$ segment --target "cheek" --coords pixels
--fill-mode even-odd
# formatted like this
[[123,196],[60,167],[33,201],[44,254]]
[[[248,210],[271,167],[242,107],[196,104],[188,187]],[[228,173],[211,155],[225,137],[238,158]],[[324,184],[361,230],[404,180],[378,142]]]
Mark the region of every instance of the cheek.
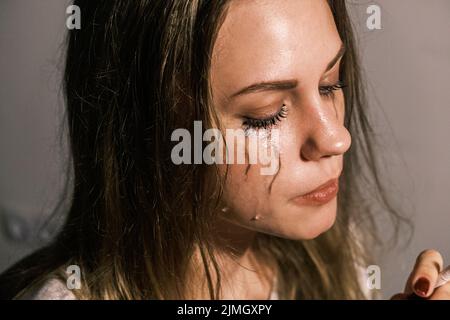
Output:
[[245,175],[245,165],[229,165],[228,178],[225,185],[224,200],[229,210],[222,214],[231,222],[247,229],[284,238],[296,240],[313,239],[330,228],[334,224],[337,205],[336,200],[320,207],[299,207],[289,202],[289,193],[296,189],[300,184],[293,179],[289,179],[288,175],[281,177],[276,187],[274,185],[270,194],[266,186],[270,182],[269,178],[256,174]]
[[[262,166],[257,164],[250,165],[244,164],[236,164],[222,165],[220,169],[223,175],[228,167],[227,174],[225,178],[224,203],[228,208],[224,214],[228,220],[246,228],[290,239],[311,239],[328,229],[335,221],[337,202],[333,201],[321,207],[299,206],[292,203],[291,199],[310,190],[317,185],[318,179],[324,177],[324,172],[330,174],[336,172],[338,168],[342,166],[342,156],[335,156],[332,161],[323,161],[319,163],[303,161],[300,154],[307,132],[307,118],[300,112],[291,112],[281,123],[279,127],[279,140],[277,145],[279,153],[279,166],[277,172],[272,175],[261,175]],[[334,105],[339,121],[343,123],[344,113],[344,98],[342,93],[338,93],[333,101],[330,100],[326,107],[330,113]]]
[[[269,150],[277,149],[273,154],[276,158],[269,157],[265,158],[265,165],[259,164],[231,164],[227,167],[223,165],[219,167],[222,174],[225,179],[224,200],[225,205],[229,208],[228,212],[233,215],[233,219],[242,222],[252,221],[256,217],[267,218],[277,213],[286,201],[285,197],[289,192],[290,187],[293,183],[284,183],[289,180],[289,173],[295,172],[299,175],[298,156],[297,148],[298,142],[298,131],[287,123],[279,129],[279,138],[277,142],[273,144],[268,143],[265,141],[259,144],[258,151],[267,155],[272,153]],[[225,178],[225,172],[227,168],[227,173]]]
[[233,164],[228,166],[228,171],[225,182],[224,197],[225,205],[230,209],[229,212],[232,216],[231,219],[244,223],[252,220],[257,216],[265,216],[269,215],[272,209],[271,197],[268,189],[273,176],[265,176],[260,174],[261,167],[257,164],[251,165],[245,165]]

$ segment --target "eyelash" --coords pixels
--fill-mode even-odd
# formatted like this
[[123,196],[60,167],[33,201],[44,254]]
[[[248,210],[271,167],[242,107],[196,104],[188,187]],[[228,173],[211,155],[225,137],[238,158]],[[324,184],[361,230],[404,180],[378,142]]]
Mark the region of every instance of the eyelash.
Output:
[[[245,131],[252,129],[267,129],[272,127],[280,121],[287,116],[287,108],[285,104],[283,104],[277,114],[263,119],[257,119],[249,117],[245,117],[243,124]],[[346,86],[342,81],[338,81],[336,84],[329,86],[322,86],[318,89],[321,95],[327,97],[334,97],[334,91],[336,91],[346,87]]]
[[319,91],[322,96],[329,97],[334,97],[334,91],[336,91],[346,87],[346,86],[342,81],[338,81],[336,84],[329,86],[321,86],[319,89]]
[[266,129],[270,128],[275,125],[284,118],[286,118],[287,114],[287,108],[285,104],[283,104],[280,109],[275,115],[262,119],[258,119],[247,117],[245,117],[245,119],[243,123],[244,128],[245,126],[245,131],[246,131],[253,128],[254,129]]

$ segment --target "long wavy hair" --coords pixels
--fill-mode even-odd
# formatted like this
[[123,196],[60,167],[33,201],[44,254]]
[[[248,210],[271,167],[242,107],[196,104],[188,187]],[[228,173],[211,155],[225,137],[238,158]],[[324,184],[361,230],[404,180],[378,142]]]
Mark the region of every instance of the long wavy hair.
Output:
[[[184,299],[187,295],[189,267],[194,253],[199,250],[210,299],[220,299],[221,274],[212,243],[211,227],[216,219],[224,182],[211,165],[174,165],[170,159],[170,133],[177,128],[191,128],[194,120],[202,120],[206,128],[218,119],[211,102],[209,71],[213,46],[230,1],[185,0],[75,0],[82,13],[82,29],[68,31],[64,84],[71,157],[70,165],[74,184],[64,198],[71,202],[64,225],[51,243],[14,265],[1,276],[0,289],[2,297],[13,297],[40,283],[50,275],[64,277],[65,266],[77,264],[82,272],[82,288],[73,292],[81,299]],[[397,225],[402,218],[388,198],[379,178],[373,131],[370,124],[352,27],[344,0],[329,0],[329,4],[342,40],[347,50],[342,62],[341,79],[348,85],[344,90],[346,115],[345,124],[352,136],[352,146],[345,155],[338,202],[338,218],[331,229],[313,240],[302,241],[285,239],[258,233],[253,248],[262,261],[273,261],[277,274],[277,290],[281,299],[363,299],[358,266],[365,267],[372,261],[368,251],[378,240],[374,215],[383,212],[389,215]]]

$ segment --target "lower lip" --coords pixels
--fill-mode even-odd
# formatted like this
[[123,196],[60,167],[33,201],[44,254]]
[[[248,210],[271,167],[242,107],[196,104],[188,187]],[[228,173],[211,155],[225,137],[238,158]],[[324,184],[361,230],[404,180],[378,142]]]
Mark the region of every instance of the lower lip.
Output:
[[339,186],[338,179],[334,179],[321,188],[305,195],[294,198],[293,201],[298,204],[303,205],[313,205],[317,206],[319,205],[323,205],[329,202],[335,198],[339,190]]

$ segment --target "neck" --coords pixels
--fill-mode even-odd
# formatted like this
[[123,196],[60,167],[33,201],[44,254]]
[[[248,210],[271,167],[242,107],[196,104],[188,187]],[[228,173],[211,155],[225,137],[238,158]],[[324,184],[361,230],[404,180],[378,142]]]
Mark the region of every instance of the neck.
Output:
[[[227,220],[220,219],[216,225],[213,244],[214,256],[218,264],[221,282],[220,299],[255,299],[262,300],[268,298],[272,288],[273,276],[273,272],[256,256],[253,245],[258,232],[247,229]],[[199,248],[196,248],[192,266],[188,279],[188,284],[197,284],[195,286],[191,285],[188,295],[195,299],[210,299],[208,288],[206,273],[204,269]],[[210,268],[212,283],[216,287],[217,276],[209,258],[207,258]]]

